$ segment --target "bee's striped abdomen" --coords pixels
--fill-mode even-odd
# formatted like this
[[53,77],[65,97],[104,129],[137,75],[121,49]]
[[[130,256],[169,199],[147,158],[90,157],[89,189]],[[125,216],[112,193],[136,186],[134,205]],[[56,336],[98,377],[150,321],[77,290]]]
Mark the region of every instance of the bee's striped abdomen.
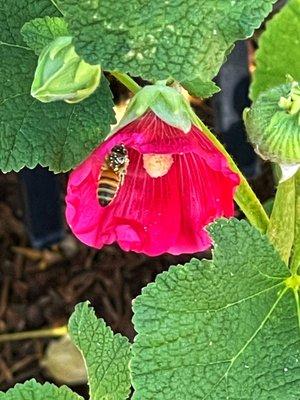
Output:
[[108,206],[112,201],[115,197],[117,193],[120,186],[121,180],[119,175],[111,169],[103,168],[100,173],[98,182],[97,195],[99,203],[102,207]]
[[113,147],[112,149],[106,157],[102,166],[98,179],[97,192],[97,196],[99,203],[102,207],[108,206],[116,196],[118,191],[120,187],[123,183],[129,161],[128,154],[126,147],[122,144]]

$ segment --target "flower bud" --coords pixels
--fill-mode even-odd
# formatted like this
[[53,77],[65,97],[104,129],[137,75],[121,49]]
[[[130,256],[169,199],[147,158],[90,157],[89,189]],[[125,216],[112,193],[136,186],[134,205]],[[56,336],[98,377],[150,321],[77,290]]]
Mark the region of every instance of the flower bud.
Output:
[[123,117],[119,124],[115,129],[115,131],[135,120],[151,110],[156,115],[162,120],[171,126],[181,129],[183,132],[187,133],[191,129],[192,123],[192,111],[190,106],[183,96],[175,88],[166,86],[165,84],[159,82],[154,85],[146,86],[139,90],[131,100]]
[[300,162],[300,91],[298,82],[292,82],[268,90],[260,95],[251,108],[244,111],[244,119],[249,138],[254,145],[258,153],[265,159],[270,160],[284,166],[297,166]]
[[54,101],[63,100],[69,103],[76,103],[81,101],[89,96],[95,91],[99,84],[101,75],[101,69],[99,65],[91,65],[82,60],[76,53],[72,41],[72,37],[59,37],[44,48],[39,57],[34,79],[31,89],[31,95],[41,101],[46,103]]

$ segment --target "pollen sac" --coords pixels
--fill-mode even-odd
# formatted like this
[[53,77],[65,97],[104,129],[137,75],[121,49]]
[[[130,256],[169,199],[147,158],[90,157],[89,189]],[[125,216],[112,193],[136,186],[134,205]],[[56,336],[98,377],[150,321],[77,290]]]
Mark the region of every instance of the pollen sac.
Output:
[[39,57],[38,63],[31,89],[31,95],[41,101],[46,103],[55,101],[62,100],[68,103],[76,103],[82,101],[93,93],[99,85],[101,74],[101,69],[99,65],[91,65],[87,63],[78,56],[72,44],[72,37],[65,36],[58,38],[45,47]]
[[167,174],[171,167],[173,163],[173,158],[171,154],[144,154],[143,157],[143,165],[150,177],[155,178],[161,177]]
[[300,164],[300,94],[299,85],[296,81],[267,90],[260,95],[251,108],[244,111],[244,119],[248,135],[258,154],[263,158],[285,166],[294,166]]

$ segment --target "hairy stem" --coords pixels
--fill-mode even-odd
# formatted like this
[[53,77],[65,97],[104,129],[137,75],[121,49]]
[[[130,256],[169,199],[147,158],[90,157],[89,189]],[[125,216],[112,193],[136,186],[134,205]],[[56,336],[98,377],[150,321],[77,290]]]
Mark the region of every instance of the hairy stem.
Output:
[[61,327],[44,329],[32,331],[27,331],[14,333],[2,334],[0,336],[0,343],[11,341],[16,341],[30,339],[39,338],[54,337],[58,337],[66,335],[68,331],[67,325]]
[[64,15],[62,11],[59,7],[56,0],[50,0],[51,2],[54,6],[61,14],[63,17]]
[[254,192],[241,172],[234,161],[225,148],[196,115],[193,112],[193,121],[218,149],[226,158],[232,170],[238,174],[240,178],[240,184],[235,193],[235,200],[238,205],[249,221],[249,222],[261,232],[266,233],[269,223],[269,219],[262,205],[258,199]]
[[289,179],[280,183],[279,184],[277,190],[273,208],[267,233],[270,241],[278,251],[283,261],[288,265],[294,240],[295,230],[295,178],[294,176]]
[[300,172],[299,170],[295,176],[294,175],[295,183],[295,221],[294,240],[291,257],[290,264],[291,272],[296,275],[300,267]]
[[141,88],[132,78],[125,73],[123,73],[116,71],[110,71],[111,75],[112,75],[118,80],[132,92],[134,93],[134,94],[138,92]]

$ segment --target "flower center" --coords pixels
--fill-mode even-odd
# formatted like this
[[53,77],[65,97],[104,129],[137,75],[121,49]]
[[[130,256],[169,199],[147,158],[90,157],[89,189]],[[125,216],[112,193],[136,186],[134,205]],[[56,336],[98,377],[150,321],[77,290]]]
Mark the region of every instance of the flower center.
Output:
[[156,178],[161,177],[167,174],[171,167],[174,161],[172,155],[170,154],[144,154],[143,157],[143,165],[148,174],[153,178]]
[[283,97],[281,97],[279,103],[278,102],[279,107],[283,108],[287,112],[292,115],[295,115],[300,113],[300,87],[298,83],[293,81],[291,90],[287,98]]

